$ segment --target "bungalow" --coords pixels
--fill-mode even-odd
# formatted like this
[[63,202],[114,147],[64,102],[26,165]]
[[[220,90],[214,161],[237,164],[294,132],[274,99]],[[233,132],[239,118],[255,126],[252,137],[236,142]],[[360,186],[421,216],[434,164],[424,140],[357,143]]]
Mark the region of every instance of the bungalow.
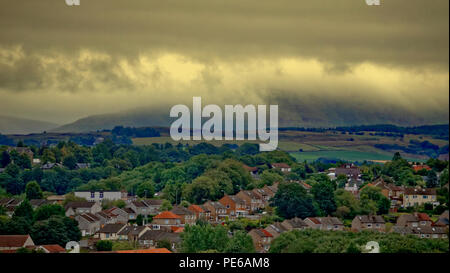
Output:
[[226,220],[229,217],[227,213],[227,208],[219,202],[215,201],[207,201],[203,206],[204,208],[210,212],[210,221],[217,222]]
[[51,195],[47,197],[47,200],[53,202],[55,202],[61,205],[62,205],[65,199],[65,195]]
[[95,233],[94,237],[99,239],[102,240],[117,240],[118,238],[118,233],[122,230],[128,226],[125,224],[117,223],[115,224],[107,224],[105,225],[99,230]]
[[120,240],[127,240],[133,242],[137,241],[139,237],[143,235],[145,232],[150,230],[150,228],[146,226],[129,225],[117,233],[119,241]]
[[101,227],[102,223],[99,217],[91,213],[83,213],[83,214],[75,216],[75,220],[78,222],[78,226],[81,232],[83,237],[88,235],[92,235],[96,233]]
[[247,215],[249,211],[247,209],[246,202],[240,198],[234,195],[226,195],[219,200],[219,201],[222,205],[226,207],[227,213],[231,219],[232,218],[233,218]]
[[305,223],[309,226],[314,229],[325,230],[331,230],[335,231],[344,229],[344,226],[342,222],[336,217],[332,217],[328,216],[329,217],[309,217],[304,220]]
[[449,210],[446,210],[440,215],[438,220],[433,224],[436,226],[447,227],[448,229],[449,225]]
[[407,227],[419,227],[432,226],[433,222],[429,216],[425,213],[415,213],[413,214],[406,214],[400,215],[397,219],[396,226]]
[[114,218],[115,218],[115,222],[120,223],[127,223],[129,219],[129,216],[127,212],[123,209],[116,207],[112,207],[112,208],[104,210],[102,212]]
[[297,230],[303,230],[310,227],[300,218],[295,217],[291,219],[287,219],[282,222],[281,225],[287,229],[288,231]]
[[273,168],[281,170],[283,172],[289,172],[291,171],[291,167],[288,164],[284,163],[272,163],[271,166],[271,168]]
[[145,204],[150,211],[151,216],[152,215],[155,215],[159,213],[160,212],[160,208],[163,202],[163,200],[161,199],[146,199],[141,201],[142,202]]
[[79,169],[85,169],[90,168],[90,163],[76,163],[76,167],[74,168]]
[[164,211],[153,217],[152,223],[153,229],[159,230],[161,227],[180,226],[181,224],[181,217],[169,211]]
[[44,199],[32,199],[31,198],[30,203],[34,210],[35,209],[43,205],[54,204],[59,204],[55,201],[51,201]]
[[63,165],[59,163],[46,163],[42,165],[41,168],[41,169],[45,170],[49,170],[54,168],[57,167],[61,167],[59,168],[63,167]]
[[126,206],[125,208],[121,209],[126,212],[128,216],[128,220],[135,220],[137,216],[135,211],[131,208],[129,207],[127,208]]
[[365,230],[374,230],[382,232],[386,231],[385,230],[385,221],[383,217],[382,216],[374,215],[357,215],[352,221],[352,230],[358,231]]
[[52,244],[54,245],[42,245],[36,246],[36,250],[41,250],[45,253],[64,253],[68,252],[64,248],[57,244]]
[[404,192],[403,203],[403,207],[419,206],[426,203],[430,203],[434,205],[440,205],[437,201],[436,189],[424,188],[425,189],[417,188],[405,188]]
[[150,248],[157,247],[159,242],[162,241],[167,241],[171,243],[171,246],[172,250],[176,250],[181,242],[181,238],[179,233],[168,232],[159,230],[147,230],[146,232],[141,235],[138,239],[138,241],[139,245],[147,248],[150,247]]
[[30,235],[0,235],[0,252],[16,251],[17,249],[27,247],[34,246],[34,243]]
[[128,207],[132,209],[132,210],[136,212],[136,215],[144,215],[142,216],[154,215],[158,214],[159,208],[156,209],[154,206],[149,206],[150,204],[147,199],[147,201],[146,202],[142,201],[132,201],[129,205]]
[[246,205],[246,209],[252,212],[254,212],[258,210],[263,209],[265,206],[263,198],[258,195],[253,192],[255,191],[247,190],[242,190],[236,194],[236,196],[244,201]]
[[285,228],[287,227],[283,225],[279,222],[276,222],[266,227],[265,230],[271,234],[272,234],[274,239],[277,238],[280,234],[284,232],[289,231],[289,229]]
[[79,202],[70,202],[65,206],[66,216],[68,217],[77,215],[85,213],[90,213],[95,214],[101,211],[101,207],[99,203],[95,202],[92,202],[83,201]]
[[14,213],[15,209],[22,203],[22,200],[14,198],[4,198],[0,200],[0,206],[4,207],[6,209],[6,213],[10,218]]
[[176,206],[170,211],[173,213],[181,217],[180,218],[181,225],[191,225],[195,224],[197,217],[196,219],[196,214],[190,210],[184,207],[180,206]]
[[252,237],[253,243],[256,251],[260,253],[263,253],[268,251],[273,238],[273,235],[264,229],[252,229],[248,234]]
[[390,231],[393,232],[398,233],[404,235],[414,235],[420,238],[448,238],[447,232],[446,228],[441,227],[427,226],[418,227],[402,226],[394,226],[392,230]]

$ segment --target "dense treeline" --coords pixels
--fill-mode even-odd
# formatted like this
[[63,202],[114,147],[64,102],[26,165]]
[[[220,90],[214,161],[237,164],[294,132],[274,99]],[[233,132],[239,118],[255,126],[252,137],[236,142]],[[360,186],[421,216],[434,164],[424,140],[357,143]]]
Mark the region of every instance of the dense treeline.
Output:
[[344,231],[322,231],[309,229],[302,231],[297,230],[283,233],[271,243],[270,253],[357,253],[368,252],[365,246],[370,241],[376,241],[379,245],[380,253],[448,253],[449,249],[449,239],[427,239],[421,238],[411,235],[405,236],[395,233],[390,233],[386,234],[382,233],[365,231],[356,233]]

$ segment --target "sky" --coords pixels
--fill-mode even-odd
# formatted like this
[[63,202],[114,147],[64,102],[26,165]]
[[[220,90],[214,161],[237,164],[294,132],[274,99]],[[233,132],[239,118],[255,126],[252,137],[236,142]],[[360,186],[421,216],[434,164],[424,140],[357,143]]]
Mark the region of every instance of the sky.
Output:
[[172,105],[179,104],[192,105],[192,96],[201,96],[204,104],[278,104],[282,119],[296,125],[309,124],[316,119],[340,120],[358,116],[358,122],[390,121],[400,124],[448,123],[449,105],[449,0],[381,0],[381,6],[367,6],[364,0],[316,0],[312,1],[286,0],[81,0],[81,6],[68,7],[63,0],[0,0],[0,115],[37,119],[63,124],[88,116],[140,109],[157,109],[168,114]]

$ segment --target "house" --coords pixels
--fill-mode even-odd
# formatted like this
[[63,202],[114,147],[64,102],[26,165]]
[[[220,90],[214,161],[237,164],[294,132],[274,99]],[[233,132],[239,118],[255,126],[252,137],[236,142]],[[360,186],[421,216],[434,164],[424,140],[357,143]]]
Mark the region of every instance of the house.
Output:
[[15,251],[20,248],[29,247],[34,246],[34,243],[30,235],[0,235],[0,252],[7,251]]
[[148,202],[138,201],[132,201],[129,205],[128,207],[135,211],[136,215],[141,215],[145,216],[158,214],[158,212],[154,209],[153,209],[148,206]]
[[129,219],[129,216],[127,212],[123,209],[116,207],[112,207],[112,208],[104,210],[102,212],[111,217],[115,218],[115,222],[118,223],[127,223]]
[[233,218],[247,215],[249,211],[247,209],[246,202],[240,198],[234,195],[230,195],[224,194],[226,195],[219,200],[218,200],[222,205],[226,207],[227,213],[231,219],[232,218]]
[[150,212],[151,215],[155,215],[159,213],[160,212],[160,208],[164,200],[160,199],[146,199],[141,201],[142,202],[149,208]]
[[6,210],[6,214],[11,218],[14,213],[15,209],[22,203],[22,200],[14,198],[2,198],[4,199],[0,199],[0,206],[4,207]]
[[170,211],[164,211],[153,217],[153,219],[152,223],[153,229],[160,229],[161,227],[180,226],[181,224],[181,216],[177,215]]
[[285,228],[287,227],[283,225],[279,222],[276,222],[266,227],[265,230],[271,234],[272,234],[274,239],[277,238],[280,234],[284,232],[289,231],[289,229]]
[[430,203],[434,206],[440,205],[437,201],[436,189],[426,188],[405,188],[404,192],[403,201],[403,207],[419,206],[426,203]]
[[122,192],[120,191],[75,191],[74,194],[76,197],[83,198],[89,201],[94,202],[100,202],[104,200],[108,200],[112,201],[121,200],[122,198]]
[[31,162],[33,162],[33,158],[34,154],[30,148],[26,147],[8,147],[6,151],[10,154],[12,151],[16,151],[19,154],[23,154],[27,155],[30,159]]
[[394,226],[391,231],[392,232],[398,233],[404,235],[414,235],[420,238],[448,238],[447,231],[447,229],[442,227],[432,226],[411,227],[409,226]]
[[256,252],[263,253],[267,252],[269,250],[273,237],[273,235],[264,229],[253,229],[248,233],[252,238],[253,242]]
[[65,195],[51,195],[47,197],[47,200],[53,202],[57,203],[61,205],[62,205],[65,199]]
[[236,194],[236,196],[244,201],[246,205],[246,209],[252,212],[262,209],[266,206],[265,205],[263,198],[259,195],[255,194],[254,191],[248,190],[242,190]]
[[137,216],[136,212],[131,208],[129,207],[124,207],[126,208],[121,209],[126,212],[128,216],[128,220],[135,220]]
[[196,219],[209,220],[210,218],[210,211],[203,207],[198,205],[193,204],[189,206],[188,209],[189,210],[195,214]]
[[264,204],[264,206],[267,206],[271,197],[272,197],[272,191],[268,192],[263,188],[257,188],[252,190],[254,194],[256,194],[257,195],[259,199],[261,199]]
[[396,185],[391,183],[387,183],[381,178],[380,178],[375,181],[366,185],[367,186],[372,186],[380,188],[383,195],[391,200],[391,207],[398,207],[402,205],[403,203],[404,187],[400,186],[396,186]]
[[269,200],[274,197],[278,189],[279,183],[280,182],[277,182],[273,183],[273,185],[265,185],[262,189],[268,194],[269,198]]
[[51,204],[55,204],[58,202],[54,201],[50,201],[45,199],[32,199],[31,198],[30,203],[33,209],[35,209],[43,205]]
[[256,167],[251,167],[245,164],[243,164],[243,168],[247,171],[252,175],[256,175],[258,171],[258,168]]
[[383,217],[382,216],[374,215],[357,215],[352,221],[352,230],[356,231],[369,230],[373,230],[383,232],[385,231],[385,221]]
[[406,214],[400,215],[397,219],[396,226],[407,227],[421,227],[430,226],[434,223],[433,222],[429,216],[425,213],[416,213],[412,214]]
[[425,164],[414,164],[413,166],[412,164],[412,169],[416,172],[420,171],[420,170],[424,169],[428,171],[432,170],[432,168]]
[[85,213],[90,213],[95,214],[101,211],[101,207],[99,203],[95,202],[79,201],[81,202],[70,202],[65,206],[66,216],[68,217],[77,215]]
[[151,229],[147,226],[128,225],[123,229],[117,233],[119,241],[120,240],[127,240],[133,242],[137,241],[139,237],[143,235],[146,231],[150,230]]
[[122,230],[128,226],[125,224],[119,223],[115,223],[117,224],[106,224],[99,230],[95,233],[94,237],[99,239],[102,240],[117,240],[118,238],[118,233]]
[[303,230],[310,227],[300,218],[295,217],[291,219],[287,219],[282,222],[281,225],[287,229],[288,231],[297,230]]
[[314,229],[325,230],[331,230],[335,231],[344,229],[344,226],[342,222],[336,217],[332,217],[328,216],[329,217],[309,217],[304,220],[305,223],[310,227]]
[[176,250],[181,242],[181,238],[179,233],[168,232],[159,230],[148,230],[138,238],[138,242],[140,246],[153,248],[151,247],[157,247],[159,241],[169,241],[171,244],[171,248],[172,250]]
[[181,224],[184,225],[194,225],[196,221],[196,214],[190,210],[184,207],[180,206],[176,206],[169,212],[171,212],[179,216],[180,216]]
[[166,248],[152,248],[150,249],[145,249],[127,250],[123,250],[113,251],[113,253],[172,253],[171,251]]
[[61,167],[59,168],[63,167],[63,165],[59,163],[46,163],[42,165],[41,168],[41,169],[45,170],[49,170],[54,168],[57,167]]
[[338,177],[339,175],[343,175],[347,177],[348,179],[361,180],[361,172],[359,168],[353,164],[344,164],[336,168],[335,169],[335,177]]
[[283,172],[289,172],[291,171],[291,167],[288,164],[284,163],[272,163],[271,166],[271,168],[273,168],[281,170]]
[[76,163],[76,164],[75,168],[78,169],[85,169],[90,168],[90,163]]
[[312,186],[302,181],[298,181],[297,183],[301,185],[299,186],[302,186],[307,192],[311,192],[310,191],[312,187]]
[[83,237],[86,236],[95,234],[101,228],[102,224],[101,220],[98,216],[91,213],[85,213],[75,216],[75,220],[78,222],[78,226],[80,230]]
[[41,250],[45,253],[64,253],[68,252],[64,248],[57,244],[52,244],[54,245],[42,245],[36,246],[35,250]]
[[219,202],[215,201],[208,201],[203,205],[204,209],[209,211],[210,213],[210,217],[209,221],[217,222],[222,221],[223,221],[229,218],[228,214],[227,213],[227,208]]
[[449,227],[449,210],[446,210],[440,215],[438,220],[434,223],[434,226]]

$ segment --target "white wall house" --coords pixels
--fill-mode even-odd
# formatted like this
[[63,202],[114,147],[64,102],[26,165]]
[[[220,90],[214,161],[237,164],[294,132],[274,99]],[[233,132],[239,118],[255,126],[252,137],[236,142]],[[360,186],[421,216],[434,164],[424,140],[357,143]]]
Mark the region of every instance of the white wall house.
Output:
[[76,197],[79,197],[84,198],[89,201],[101,202],[103,200],[109,200],[113,201],[122,199],[122,192],[120,191],[75,191],[74,193]]

